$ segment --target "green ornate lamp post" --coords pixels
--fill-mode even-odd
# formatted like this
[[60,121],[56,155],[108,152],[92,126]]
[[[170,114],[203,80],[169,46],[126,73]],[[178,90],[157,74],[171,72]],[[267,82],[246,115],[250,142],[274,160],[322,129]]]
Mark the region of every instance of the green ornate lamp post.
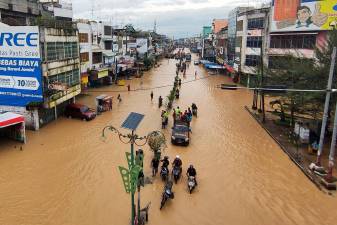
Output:
[[[105,126],[102,132],[102,137],[106,137],[105,136],[106,131],[110,131],[116,133],[119,139],[122,143],[131,145],[131,151],[125,153],[128,164],[128,168],[123,167],[119,165],[119,168],[126,193],[131,194],[131,224],[134,225],[135,223],[135,213],[136,215],[134,196],[136,189],[138,185],[138,180],[139,174],[143,169],[141,165],[135,163],[134,145],[140,146],[144,146],[148,141],[148,140],[152,140],[156,137],[160,136],[165,138],[163,134],[159,131],[155,131],[151,132],[146,136],[139,136],[134,132],[144,117],[145,116],[137,113],[131,113],[121,126],[126,129],[131,130],[131,133],[127,134],[123,134],[116,128],[112,126]],[[140,202],[138,199],[138,214],[137,219],[139,225],[140,219]],[[144,143],[138,143],[138,141],[142,141]],[[139,185],[138,190],[139,192],[140,187]]]

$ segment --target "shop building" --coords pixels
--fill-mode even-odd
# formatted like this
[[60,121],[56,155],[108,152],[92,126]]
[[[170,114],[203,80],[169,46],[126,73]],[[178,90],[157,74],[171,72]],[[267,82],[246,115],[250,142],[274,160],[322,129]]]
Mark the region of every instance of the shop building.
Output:
[[234,67],[235,71],[239,74],[240,78],[240,82],[248,86],[255,85],[257,79],[257,75],[262,62],[262,60],[265,65],[267,61],[267,55],[269,31],[269,17],[270,7],[265,7],[263,8],[253,9],[242,12],[237,14],[236,31],[235,56]]
[[[80,93],[80,68],[79,57],[78,34],[76,25],[72,21],[72,9],[71,5],[62,5],[56,1],[49,3],[40,4],[41,11],[41,15],[33,21],[30,22],[33,26],[21,27],[15,27],[3,25],[2,30],[7,30],[14,33],[21,32],[23,28],[30,37],[35,37],[29,41],[35,43],[33,46],[22,43],[19,48],[15,47],[17,51],[29,53],[29,56],[22,56],[11,60],[16,60],[19,64],[26,63],[27,70],[19,70],[17,73],[11,72],[7,74],[15,80],[14,84],[21,87],[7,88],[1,97],[2,101],[0,107],[0,112],[10,112],[17,113],[24,116],[27,128],[36,130],[55,119],[62,114],[65,107],[69,102],[75,101],[75,97]],[[1,48],[6,48],[10,49],[14,47],[5,43]],[[15,71],[17,65],[11,65]]]
[[[334,29],[336,25],[335,21],[337,20],[336,12],[333,1],[321,1],[318,3],[316,1],[310,1],[300,0],[292,2],[288,5],[288,1],[282,0],[274,0],[272,6],[272,12],[270,16],[270,39],[268,53],[268,66],[273,69],[276,62],[286,55],[292,55],[296,57],[311,59],[315,58],[315,47],[323,47],[327,38],[327,31]],[[320,10],[317,12],[317,4],[320,4]],[[285,4],[287,4],[287,8],[284,8]]]

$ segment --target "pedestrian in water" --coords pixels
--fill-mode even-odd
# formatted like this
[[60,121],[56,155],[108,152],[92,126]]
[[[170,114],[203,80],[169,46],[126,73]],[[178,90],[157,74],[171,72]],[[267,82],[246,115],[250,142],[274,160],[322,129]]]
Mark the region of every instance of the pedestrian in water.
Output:
[[165,115],[166,111],[163,111],[162,115],[161,119],[162,117],[162,129],[165,129],[166,128],[165,124],[166,120]]
[[173,108],[173,116],[174,126],[175,124],[177,115],[176,112],[175,108]]
[[195,71],[195,79],[197,79],[197,71]]
[[156,174],[158,173],[159,162],[159,159],[155,157],[154,157],[151,162],[152,171],[152,175],[153,177],[157,175]]
[[152,90],[150,95],[151,99],[152,102],[153,98],[154,95]]
[[161,108],[163,99],[161,98],[163,97],[159,96],[159,103],[158,101],[159,105],[159,108]]
[[127,85],[128,91],[130,91],[130,84]]
[[189,106],[188,109],[188,115],[191,116],[192,116],[192,112]]
[[120,103],[122,100],[121,95],[119,93],[117,99]]

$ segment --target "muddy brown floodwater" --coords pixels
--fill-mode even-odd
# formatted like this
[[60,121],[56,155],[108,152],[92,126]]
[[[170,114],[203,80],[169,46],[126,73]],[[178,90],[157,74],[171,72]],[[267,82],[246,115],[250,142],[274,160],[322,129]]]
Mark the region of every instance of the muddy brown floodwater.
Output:
[[[328,225],[337,224],[337,201],[335,196],[329,196],[319,191],[302,173],[245,110],[243,106],[251,104],[251,94],[246,90],[226,91],[215,88],[217,84],[228,81],[224,76],[214,76],[208,77],[202,68],[191,65],[183,82],[194,80],[194,71],[198,70],[198,78],[206,78],[183,84],[180,99],[174,103],[184,109],[194,101],[199,107],[199,117],[192,121],[192,139],[189,147],[174,147],[169,143],[165,153],[172,159],[177,153],[182,157],[184,169],[192,162],[198,170],[199,186],[191,196],[186,189],[186,176],[174,187],[175,199],[171,201],[160,212],[159,207],[163,183],[156,177],[153,184],[147,185],[142,191],[142,206],[151,201],[149,225],[173,225],[177,224],[200,225],[254,225],[295,225]],[[17,143],[2,139],[0,144],[0,225],[122,225],[129,224],[130,210],[130,196],[124,192],[117,166],[126,164],[124,152],[129,150],[129,146],[120,143],[113,134],[109,134],[106,140],[100,139],[102,128],[110,123],[118,128],[130,111],[140,112],[146,115],[137,132],[145,136],[149,131],[161,129],[160,111],[157,106],[159,95],[167,96],[170,86],[154,90],[154,102],[150,101],[150,90],[131,92],[120,92],[123,100],[119,105],[114,102],[113,111],[97,117],[94,121],[88,122],[73,119],[61,118],[36,132],[28,132],[28,144],[23,147],[23,151],[19,151]],[[148,88],[164,85],[172,84],[175,73],[175,60],[161,60],[161,66],[145,74],[142,86],[140,78],[131,80],[131,89]],[[126,90],[126,87],[103,87],[91,90],[87,96],[81,97],[76,101],[93,106],[95,97],[101,93],[111,93],[115,98],[119,93],[110,91]],[[152,154],[145,146],[145,175],[150,176],[150,161]],[[169,129],[163,132],[170,141]]]

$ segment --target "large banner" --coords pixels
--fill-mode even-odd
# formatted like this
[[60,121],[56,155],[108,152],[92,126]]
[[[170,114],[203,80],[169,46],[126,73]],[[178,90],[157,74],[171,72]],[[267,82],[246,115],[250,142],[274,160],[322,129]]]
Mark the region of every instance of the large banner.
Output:
[[334,27],[337,28],[337,0],[273,0],[271,28],[271,32],[311,31],[328,30],[332,30]]
[[41,65],[39,40],[39,28],[31,26],[4,26],[0,28],[0,105],[17,106],[25,106],[32,102],[43,102]]

